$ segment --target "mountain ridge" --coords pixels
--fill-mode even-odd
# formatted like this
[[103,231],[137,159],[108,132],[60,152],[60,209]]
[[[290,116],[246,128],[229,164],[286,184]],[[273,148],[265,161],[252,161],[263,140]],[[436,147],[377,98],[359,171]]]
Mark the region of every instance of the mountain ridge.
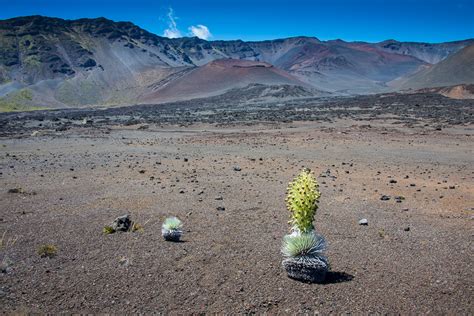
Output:
[[[215,60],[224,59],[244,60],[269,63],[292,78],[286,83],[293,82],[337,94],[362,94],[383,92],[398,88],[387,84],[398,79],[408,77],[433,64],[429,62],[439,62],[468,45],[474,43],[474,39],[434,44],[402,42],[390,40],[377,43],[349,42],[338,40],[322,41],[315,37],[302,36],[262,41],[207,41],[194,37],[170,39],[149,32],[130,22],[115,22],[106,18],[87,18],[72,20],[39,16],[25,16],[0,21],[0,102],[7,103],[21,95],[32,95],[24,102],[32,106],[65,107],[132,104],[155,101],[148,98],[140,99],[151,94],[150,88],[164,81],[168,84],[192,73],[189,69],[204,67]],[[244,76],[235,78],[236,82],[223,89],[208,91],[209,95],[253,83],[275,85],[273,81],[265,82],[270,76],[266,75],[250,80]],[[196,91],[188,95],[204,95]],[[155,102],[161,102],[158,95]]]
[[474,44],[465,47],[449,56],[445,59],[419,72],[408,78],[401,86],[403,89],[413,89],[441,87],[465,84],[474,84]]

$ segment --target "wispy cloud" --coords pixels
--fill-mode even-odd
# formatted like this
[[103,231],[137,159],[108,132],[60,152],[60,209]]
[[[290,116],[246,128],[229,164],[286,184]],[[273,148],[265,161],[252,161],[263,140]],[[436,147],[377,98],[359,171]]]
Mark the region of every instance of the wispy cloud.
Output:
[[177,19],[174,14],[174,10],[170,7],[167,15],[168,21],[168,28],[164,30],[163,35],[164,37],[173,38],[177,38],[182,37],[182,33],[178,30],[176,21]]
[[[178,38],[183,37],[183,35],[178,28],[177,23],[178,17],[175,16],[173,8],[170,7],[166,16],[166,21],[168,24],[168,28],[163,31],[163,36],[169,38]],[[193,25],[188,28],[189,33],[184,35],[187,36],[195,36],[201,39],[207,40],[213,36],[207,26],[200,24],[197,25]]]
[[194,26],[190,26],[188,29],[189,31],[192,35],[205,40],[206,40],[213,36],[212,35],[207,26],[199,24],[199,25]]

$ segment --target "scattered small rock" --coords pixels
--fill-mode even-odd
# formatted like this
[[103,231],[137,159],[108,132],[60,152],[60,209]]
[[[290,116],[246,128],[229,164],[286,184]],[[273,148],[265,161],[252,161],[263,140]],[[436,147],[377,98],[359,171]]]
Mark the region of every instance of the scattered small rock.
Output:
[[12,188],[8,190],[8,193],[15,194],[25,193],[24,189],[20,187],[16,187],[18,188]]
[[12,269],[12,262],[8,257],[4,257],[3,260],[0,261],[0,272],[4,274],[5,274],[9,273]]
[[116,231],[122,231],[126,232],[130,230],[131,226],[132,223],[130,219],[130,215],[127,214],[116,218],[113,223],[112,226],[113,230]]
[[368,220],[365,218],[362,219],[358,221],[358,224],[361,225],[367,226],[368,224]]
[[222,207],[220,206],[216,208],[218,212],[219,211],[225,211],[225,207]]
[[404,199],[405,201],[405,197],[401,196],[397,196],[393,198],[395,199],[394,200],[398,203],[401,203]]
[[391,197],[387,195],[383,195],[379,198],[381,199],[379,200],[386,201],[390,200]]
[[125,267],[129,266],[130,262],[130,260],[126,257],[122,257],[119,259],[119,263],[121,266],[125,266]]
[[91,119],[84,118],[82,121],[82,124],[85,125],[92,125],[94,121]]
[[6,287],[0,287],[0,297],[4,297],[7,296],[8,293],[10,293],[9,289]]
[[241,171],[241,168],[238,166],[234,166],[233,170],[236,171]]

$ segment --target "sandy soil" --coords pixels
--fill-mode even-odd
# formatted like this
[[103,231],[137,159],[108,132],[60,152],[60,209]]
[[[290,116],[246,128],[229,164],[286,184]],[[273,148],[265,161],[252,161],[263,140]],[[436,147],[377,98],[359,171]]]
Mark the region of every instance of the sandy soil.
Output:
[[[6,272],[0,274],[0,311],[5,312],[67,312],[142,313],[159,312],[177,314],[212,312],[277,314],[348,312],[464,314],[474,314],[472,253],[474,204],[473,129],[466,125],[438,130],[398,126],[385,122],[338,120],[331,122],[306,122],[279,124],[235,125],[226,128],[200,124],[187,127],[150,125],[145,131],[136,126],[112,126],[108,129],[77,127],[61,132],[46,132],[33,137],[6,136],[0,139],[0,233],[4,235],[0,255]],[[322,190],[321,206],[314,225],[329,241],[328,255],[332,271],[325,284],[306,284],[289,279],[281,266],[280,242],[288,227],[284,199],[287,183],[304,167],[310,167],[318,177]],[[164,242],[159,227],[166,216],[177,215],[185,224],[184,243]],[[124,213],[144,226],[144,232],[103,234],[102,228]],[[42,258],[37,254],[38,246],[51,243],[59,248],[54,258]],[[368,218],[368,226],[357,225],[360,218]],[[21,188],[20,193],[7,193],[11,188]],[[381,201],[381,195],[391,196],[389,201]],[[396,203],[397,195],[405,198]]]

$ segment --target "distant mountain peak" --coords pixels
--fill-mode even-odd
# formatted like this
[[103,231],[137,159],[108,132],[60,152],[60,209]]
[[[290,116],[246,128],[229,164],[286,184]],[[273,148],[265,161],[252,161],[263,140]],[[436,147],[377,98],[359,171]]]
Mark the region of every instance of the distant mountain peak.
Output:
[[382,92],[391,89],[386,83],[405,77],[441,61],[474,42],[470,40],[436,44],[399,42],[394,40],[389,40],[378,43],[348,42],[342,40],[322,41],[312,36],[299,36],[261,41],[223,40],[207,41],[197,37],[165,38],[149,32],[130,22],[118,22],[102,17],[71,20],[35,15],[15,18],[0,21],[0,101],[12,102],[22,96],[31,96],[25,101],[38,106],[57,107],[92,105],[140,103],[146,98],[147,102],[162,101],[164,92],[170,100],[178,92],[180,98],[190,98],[200,93],[189,92],[196,87],[200,87],[211,95],[242,84],[300,85],[333,92],[364,93]]

